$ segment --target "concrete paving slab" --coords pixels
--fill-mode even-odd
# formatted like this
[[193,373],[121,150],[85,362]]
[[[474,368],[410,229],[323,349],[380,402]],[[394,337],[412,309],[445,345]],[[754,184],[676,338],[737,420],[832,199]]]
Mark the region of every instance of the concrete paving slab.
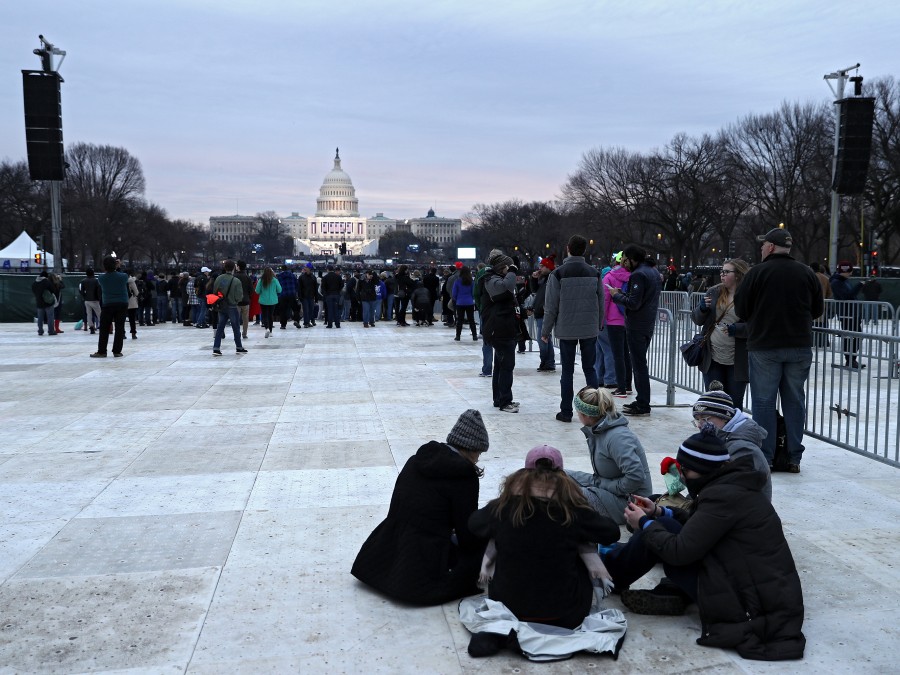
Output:
[[224,566],[230,547],[241,518],[241,511],[221,511],[223,512],[111,518],[78,518],[73,520],[17,573],[16,579],[46,577],[83,576],[173,570]]

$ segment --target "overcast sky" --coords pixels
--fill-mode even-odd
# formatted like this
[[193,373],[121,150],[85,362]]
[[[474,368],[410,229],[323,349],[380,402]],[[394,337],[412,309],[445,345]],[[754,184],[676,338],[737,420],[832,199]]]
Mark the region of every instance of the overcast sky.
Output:
[[507,0],[149,0],[8,0],[0,11],[0,159],[25,159],[21,69],[40,69],[34,50],[40,33],[68,53],[61,67],[64,141],[123,146],[143,164],[148,197],[174,217],[207,223],[210,216],[264,212],[314,214],[317,192],[339,146],[344,170],[352,177],[363,216],[418,217],[433,206],[439,216],[461,217],[478,202],[554,199],[587,149],[616,146],[642,151],[663,145],[675,134],[714,132],[746,114],[772,111],[783,101],[832,100],[824,74],[859,63],[864,77],[900,76],[900,3],[796,1]]

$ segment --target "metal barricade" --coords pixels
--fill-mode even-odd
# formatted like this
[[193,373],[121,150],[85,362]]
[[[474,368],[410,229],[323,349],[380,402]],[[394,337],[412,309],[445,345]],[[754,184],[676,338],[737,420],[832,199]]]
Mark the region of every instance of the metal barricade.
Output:
[[825,315],[816,323],[821,327],[897,336],[896,310],[890,303],[877,301],[840,300],[825,299]]
[[900,400],[900,336],[815,327],[816,344],[813,361],[806,387],[807,415],[805,434],[900,468],[900,429],[897,411]]
[[[810,436],[891,465],[900,467],[900,429],[897,410],[900,406],[900,337],[897,333],[897,317],[888,303],[854,301],[846,303],[831,302],[832,314],[813,328],[814,338],[813,360],[806,388],[807,419],[805,433]],[[666,383],[666,405],[674,405],[675,388],[699,394],[704,391],[702,375],[698,368],[688,366],[680,356],[679,346],[690,340],[700,328],[691,321],[689,308],[685,306],[674,314],[669,307],[678,306],[674,297],[665,309],[661,306],[648,359],[651,379]],[[847,319],[869,317],[868,326],[863,322],[862,331],[847,331],[840,328],[840,313]],[[751,387],[748,387],[743,408],[748,411],[752,408]],[[704,296],[700,293],[692,295],[689,305],[693,306]]]

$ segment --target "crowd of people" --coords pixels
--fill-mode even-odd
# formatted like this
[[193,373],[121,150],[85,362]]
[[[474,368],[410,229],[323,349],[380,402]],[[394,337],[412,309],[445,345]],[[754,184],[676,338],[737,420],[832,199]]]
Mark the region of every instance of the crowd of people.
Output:
[[[814,323],[823,321],[825,296],[851,301],[867,287],[848,281],[853,268],[842,261],[830,278],[791,257],[792,235],[781,227],[760,236],[762,262],[752,267],[739,258],[724,261],[718,283],[709,285],[689,316],[705,335],[706,349],[700,366],[705,391],[691,408],[695,429],[674,451],[675,483],[689,493],[675,506],[654,493],[640,425],[633,429],[629,419],[651,415],[648,357],[665,279],[642,247],[629,244],[602,270],[587,263],[585,238],[571,236],[562,263],[548,255],[530,275],[521,274],[517,260],[496,248],[474,268],[460,263],[445,269],[343,270],[336,264],[317,274],[309,264],[300,270],[266,268],[252,275],[243,261],[224,261],[220,270],[204,266],[195,274],[122,271],[115,257],[104,258],[102,275],[90,270],[78,288],[85,304],[84,330],[99,334],[95,358],[106,357],[111,334],[113,356],[123,356],[127,319],[133,340],[139,328],[170,321],[186,327],[214,328],[213,356],[220,356],[226,328],[231,323],[236,352],[243,355],[251,321],[270,338],[278,327],[340,329],[343,322],[429,327],[440,321],[459,342],[464,330],[482,344],[481,376],[491,378],[492,406],[505,413],[520,412],[513,395],[516,358],[530,338],[538,341],[540,373],[560,372],[559,422],[580,422],[592,471],[565,470],[561,451],[544,443],[527,453],[524,467],[503,479],[498,496],[479,510],[480,457],[489,447],[488,431],[478,409],[463,412],[444,441],[427,442],[409,459],[398,476],[387,516],[362,545],[351,574],[390,598],[416,605],[434,605],[479,593],[479,585],[518,620],[576,630],[593,610],[596,586],[618,594],[625,608],[635,613],[674,615],[696,604],[703,630],[697,644],[735,649],[744,658],[774,660],[802,658],[805,645],[801,583],[771,497],[780,398],[788,472],[799,474],[805,414],[804,386],[812,359]],[[40,333],[62,333],[57,313],[64,281],[43,272],[33,284]],[[477,658],[518,646],[513,633],[474,632],[468,652]],[[633,590],[630,586],[659,563],[666,576],[652,590]],[[856,343],[844,343],[845,367],[858,368]],[[579,354],[584,384],[575,392],[575,355]],[[753,394],[752,416],[743,411],[747,385]],[[857,317],[840,317],[847,330],[858,330]],[[617,401],[634,394],[634,401],[620,406]]]

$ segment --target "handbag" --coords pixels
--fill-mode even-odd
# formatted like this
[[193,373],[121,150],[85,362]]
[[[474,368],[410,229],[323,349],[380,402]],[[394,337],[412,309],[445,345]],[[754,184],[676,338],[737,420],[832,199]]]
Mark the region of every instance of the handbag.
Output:
[[207,294],[207,302],[211,309],[218,312],[224,310],[226,305],[226,300],[225,298],[230,291],[230,288],[236,278],[232,277],[232,279],[227,286],[225,296],[219,290],[216,294]]
[[42,293],[41,298],[45,305],[54,306],[56,302],[56,298],[52,291],[44,289]]
[[702,331],[694,335],[690,341],[683,344],[679,347],[682,356],[687,365],[691,367],[698,367],[703,363],[708,346],[707,341],[709,334],[719,322],[733,303],[731,303],[722,312],[711,326],[709,331]]
[[679,347],[682,356],[687,365],[691,367],[698,367],[702,364],[705,354],[707,348],[706,341],[707,336],[705,332],[695,334],[690,341],[683,344]]

